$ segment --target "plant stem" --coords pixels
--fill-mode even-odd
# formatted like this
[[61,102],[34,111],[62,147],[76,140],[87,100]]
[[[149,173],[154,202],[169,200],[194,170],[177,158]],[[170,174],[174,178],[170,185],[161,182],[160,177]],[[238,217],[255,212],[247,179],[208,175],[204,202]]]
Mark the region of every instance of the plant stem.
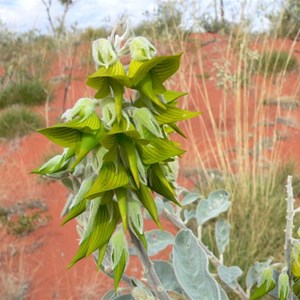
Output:
[[139,257],[144,269],[144,273],[145,273],[149,282],[150,287],[152,288],[155,294],[155,296],[162,300],[171,300],[168,294],[165,290],[163,286],[154,269],[153,264],[148,255],[143,245],[140,240],[139,240],[135,234],[135,233],[130,230],[129,231],[132,242],[136,249]]
[[285,232],[285,243],[284,248],[285,260],[285,264],[287,268],[287,273],[289,276],[290,289],[289,294],[287,299],[293,299],[293,278],[291,270],[291,257],[293,234],[293,221],[295,213],[294,206],[294,201],[292,183],[292,176],[288,176],[287,181],[286,190],[287,188],[287,199],[286,197],[287,205],[286,225]]
[[[219,267],[217,266],[223,265],[219,259],[203,244],[201,240],[197,239],[200,246],[204,251],[208,257],[211,263],[217,268]],[[187,229],[187,226],[183,224],[181,220],[177,217],[173,215],[167,210],[165,208],[164,213],[167,219],[177,227],[181,229]],[[230,288],[240,299],[244,300],[248,300],[249,298],[241,286],[240,287],[239,283],[235,289]]]

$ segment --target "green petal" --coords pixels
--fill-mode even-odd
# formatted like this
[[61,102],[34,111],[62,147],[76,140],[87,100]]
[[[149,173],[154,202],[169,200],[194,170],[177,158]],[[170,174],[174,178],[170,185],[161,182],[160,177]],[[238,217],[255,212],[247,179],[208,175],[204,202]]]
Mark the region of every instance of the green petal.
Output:
[[160,114],[154,116],[160,125],[172,123],[176,123],[176,122],[192,118],[200,114],[199,112],[194,112],[178,108],[170,106],[168,108],[167,106],[167,111],[164,111],[160,112]]
[[54,143],[66,148],[74,148],[79,140],[80,140],[81,134],[79,130],[63,127],[48,127],[50,128],[45,128],[37,130],[37,131],[45,136],[50,139]]
[[87,117],[79,119],[75,119],[68,122],[57,124],[53,126],[50,127],[55,128],[67,127],[68,128],[77,129],[81,131],[89,132],[100,129],[100,127],[102,127],[103,126],[98,116],[95,112],[93,112]]
[[113,202],[110,203],[113,207],[113,214],[112,216],[107,205],[100,205],[101,201],[99,201],[99,205],[94,205],[96,212],[92,220],[88,221],[93,223],[91,233],[87,236],[83,240],[80,244],[79,249],[76,255],[70,263],[69,268],[77,262],[83,258],[89,255],[96,250],[101,248],[106,245],[111,237],[114,230],[118,222],[120,217],[118,211],[117,204]]
[[152,218],[159,228],[163,228],[162,227],[159,220],[158,215],[157,207],[151,194],[151,192],[149,188],[142,184],[141,183],[140,189],[136,191],[138,198],[149,213]]
[[167,102],[172,102],[176,100],[180,97],[184,96],[188,94],[187,92],[183,92],[170,90],[165,91],[163,94],[162,94]]
[[108,83],[107,78],[112,78],[122,85],[129,87],[131,86],[131,83],[129,79],[126,74],[124,67],[118,60],[117,62],[107,68],[103,66],[99,68],[96,72],[88,76],[88,78],[86,84],[89,86],[94,88],[98,90],[104,89],[107,90]]
[[152,80],[150,75],[148,74],[147,74],[142,81],[140,81],[136,88],[141,91],[154,103],[161,109],[164,110],[166,110],[165,104],[163,104],[162,99],[160,99],[158,95],[154,89]]
[[119,263],[115,266],[114,271],[114,289],[117,290],[118,286],[124,272],[126,265],[127,261],[127,257],[125,252],[123,252],[120,261],[119,259]]
[[165,139],[153,138],[152,138],[150,144],[144,146],[138,145],[137,144],[143,163],[148,164],[152,164],[165,161],[176,156],[183,154],[185,151],[179,148],[178,148],[177,144],[171,141]]
[[138,152],[137,154],[136,148],[134,144],[130,139],[125,136],[120,136],[119,138],[119,142],[121,147],[125,154],[125,156],[124,156],[128,163],[129,167],[130,170],[134,180],[137,187],[139,187],[139,175],[137,159]]
[[113,190],[120,187],[125,186],[129,184],[129,178],[123,166],[121,165],[117,165],[117,168],[113,162],[104,162],[101,168],[99,175],[95,181],[93,185],[85,197],[88,199],[90,199],[94,198],[98,196],[102,193],[106,191]]
[[113,135],[121,133],[123,133],[135,139],[139,139],[140,137],[140,135],[133,125],[130,121],[125,119],[126,118],[122,118],[119,123],[114,123],[113,127],[111,129],[107,134],[109,135]]
[[118,205],[121,217],[124,230],[126,231],[128,227],[127,218],[127,193],[125,188],[120,188],[115,190],[115,193],[117,197]]
[[77,146],[75,150],[76,156],[76,160],[72,163],[71,168],[70,166],[72,172],[76,166],[81,162],[83,158],[85,158],[88,154],[92,150],[98,145],[100,140],[101,140],[105,133],[105,131],[104,130],[100,130],[92,134],[86,133],[82,133],[80,141],[81,142],[77,144]]
[[176,193],[173,186],[169,183],[166,177],[159,164],[154,164],[152,165],[151,165],[148,171],[149,179],[149,186],[152,190],[161,195],[172,201],[178,205],[180,206],[180,203],[176,200],[175,195],[176,197]]
[[133,85],[137,85],[141,80],[143,80],[150,70],[153,77],[158,78],[162,82],[163,82],[173,75],[178,70],[180,63],[181,54],[177,55],[171,56],[165,56],[155,57],[149,60],[145,61],[140,61],[132,60],[129,66],[128,75],[132,80]]
[[77,206],[72,207],[67,215],[64,219],[62,223],[62,225],[66,223],[72,219],[73,219],[79,215],[83,212],[85,211],[86,207],[86,199],[83,199],[83,200],[76,205]]

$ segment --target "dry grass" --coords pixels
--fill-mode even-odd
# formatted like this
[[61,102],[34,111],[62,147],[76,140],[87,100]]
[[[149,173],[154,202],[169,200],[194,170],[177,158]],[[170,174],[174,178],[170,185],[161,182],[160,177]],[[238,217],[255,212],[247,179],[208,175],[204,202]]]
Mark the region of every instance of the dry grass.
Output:
[[20,300],[28,298],[28,293],[30,288],[31,280],[32,275],[34,270],[30,270],[30,273],[28,272],[24,258],[24,249],[14,244],[7,244],[3,243],[7,246],[5,248],[1,247],[0,256],[0,299],[7,300]]
[[[239,265],[246,273],[249,266],[258,260],[267,259],[270,255],[280,260],[283,255],[285,212],[285,187],[287,175],[294,175],[295,195],[299,195],[299,179],[296,175],[298,166],[283,161],[280,141],[282,136],[288,137],[288,126],[276,121],[282,118],[291,119],[296,106],[290,105],[282,107],[279,102],[273,106],[266,105],[265,99],[288,97],[298,99],[300,83],[299,74],[289,70],[290,65],[295,65],[293,58],[296,42],[277,38],[276,33],[272,36],[251,34],[245,25],[241,24],[228,35],[198,36],[187,41],[178,36],[178,40],[174,45],[174,36],[165,36],[169,41],[169,47],[172,52],[184,52],[183,63],[176,81],[170,84],[174,89],[191,92],[183,102],[183,107],[204,112],[204,114],[182,124],[190,140],[185,148],[189,150],[183,161],[182,174],[192,171],[195,184],[203,195],[217,188],[224,188],[230,192],[232,204],[228,217],[232,227],[230,247],[229,251],[225,256],[225,265]],[[285,63],[278,69],[266,68],[266,58],[261,53],[275,53],[285,52]],[[205,238],[207,243],[213,247],[214,243],[213,229],[208,226]],[[199,74],[210,73],[210,80]],[[290,77],[296,84],[288,84]],[[221,79],[223,84],[216,87]],[[210,176],[217,172],[220,176]],[[259,74],[260,70],[266,70]]]

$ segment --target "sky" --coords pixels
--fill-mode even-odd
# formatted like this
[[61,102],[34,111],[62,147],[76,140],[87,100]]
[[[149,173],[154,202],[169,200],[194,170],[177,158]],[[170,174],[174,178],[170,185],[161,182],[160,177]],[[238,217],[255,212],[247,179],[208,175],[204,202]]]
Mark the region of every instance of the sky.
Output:
[[[127,13],[132,20],[132,24],[136,24],[143,19],[143,12],[147,10],[152,11],[155,7],[156,0],[75,0],[76,2],[70,9],[67,16],[67,24],[69,25],[77,23],[78,28],[83,28],[88,26],[99,27],[111,23],[115,23],[120,15],[123,13]],[[41,0],[0,0],[0,20],[10,29],[19,32],[26,31],[32,29],[38,29],[43,32],[50,28],[45,8]],[[51,12],[54,17],[54,19],[62,14],[63,8],[57,0],[52,0],[52,5]]]
[[[67,23],[69,26],[77,23],[77,28],[84,28],[89,26],[97,28],[102,26],[111,27],[116,24],[121,15],[125,13],[129,16],[132,24],[135,25],[142,21],[145,18],[143,14],[146,11],[153,12],[157,6],[157,0],[75,0],[75,4],[70,9],[67,16]],[[47,18],[46,9],[41,0],[0,0],[0,19],[11,31],[22,32],[33,29],[37,29],[45,34],[50,27]],[[207,12],[212,13],[213,9],[212,0],[181,0],[192,5],[186,5],[185,14],[186,24],[190,18],[189,14],[196,11],[200,14]],[[225,17],[232,20],[236,19],[237,11],[240,9],[239,4],[246,0],[224,0],[225,10]],[[249,0],[250,5],[246,7],[245,12],[251,15],[260,5],[264,5],[266,9],[272,10],[271,4],[281,0]],[[63,7],[58,0],[52,0],[51,13],[54,19],[61,15],[63,11]],[[258,13],[255,13],[256,21],[256,27],[261,28],[265,25],[265,21],[259,19],[260,17]]]

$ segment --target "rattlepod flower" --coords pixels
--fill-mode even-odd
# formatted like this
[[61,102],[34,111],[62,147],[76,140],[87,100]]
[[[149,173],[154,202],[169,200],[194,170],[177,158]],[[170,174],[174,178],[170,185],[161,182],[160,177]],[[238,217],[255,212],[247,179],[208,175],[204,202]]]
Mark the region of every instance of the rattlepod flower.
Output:
[[113,65],[118,59],[117,53],[115,51],[112,44],[109,40],[102,38],[93,41],[92,46],[92,54],[95,62],[98,67],[100,66],[104,66],[105,68],[109,68],[109,66]]
[[149,40],[143,37],[134,37],[130,42],[129,46],[131,58],[137,61],[148,60],[156,56],[156,49],[149,41]]

